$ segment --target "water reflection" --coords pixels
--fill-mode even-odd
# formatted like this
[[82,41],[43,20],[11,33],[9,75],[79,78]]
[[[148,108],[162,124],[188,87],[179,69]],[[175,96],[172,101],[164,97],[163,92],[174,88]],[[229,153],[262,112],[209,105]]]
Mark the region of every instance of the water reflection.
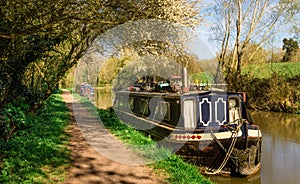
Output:
[[111,88],[99,88],[95,90],[96,95],[95,96],[95,106],[101,109],[105,109],[112,106],[113,96],[112,97],[112,92]]
[[253,117],[255,122],[261,127],[263,134],[262,164],[261,173],[261,183],[289,183],[294,184],[299,183],[300,179],[300,157],[297,155],[300,155],[300,115],[287,114],[283,113],[277,113],[257,112],[253,112]]
[[[294,184],[299,183],[300,179],[300,115],[287,114],[283,113],[265,112],[252,112],[254,122],[260,126],[263,134],[262,154],[261,171],[257,175],[249,177],[243,178],[212,176],[208,177],[214,181],[221,184],[270,184],[270,183],[274,184],[285,183]],[[97,89],[96,94],[95,105],[99,108],[106,108],[112,106],[112,96],[111,89]]]
[[241,178],[235,177],[231,177],[225,176],[227,177],[220,176],[216,176],[206,177],[211,179],[213,181],[219,184],[259,184],[261,183],[260,178],[260,173],[258,173],[253,176],[245,177]]
[[252,112],[252,116],[255,123],[259,125],[262,131],[263,136],[261,169],[260,173],[256,175],[251,177],[241,178],[236,178],[228,177],[230,178],[215,176],[211,177],[212,180],[218,183],[231,184],[249,183],[254,184],[279,184],[284,183],[295,184],[299,183],[300,179],[300,132],[300,115],[288,114],[284,113],[266,112]]
[[255,122],[257,124],[260,126],[264,134],[271,135],[273,139],[280,139],[283,141],[290,141],[295,142],[299,144],[300,142],[300,115],[290,114],[286,113],[266,112],[253,112],[252,115]]

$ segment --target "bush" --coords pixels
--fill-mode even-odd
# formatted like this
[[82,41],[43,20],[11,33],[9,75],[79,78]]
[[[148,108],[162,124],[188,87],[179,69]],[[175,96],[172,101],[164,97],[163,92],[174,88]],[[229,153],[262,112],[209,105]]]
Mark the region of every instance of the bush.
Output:
[[26,104],[24,100],[19,100],[4,105],[0,113],[0,139],[8,140],[14,132],[24,127],[26,123],[26,113],[29,109],[29,105]]
[[[69,155],[69,151],[66,146],[68,142],[69,136],[65,131],[66,126],[69,124],[69,113],[65,104],[59,97],[58,95],[52,95],[46,102],[45,108],[40,110],[35,114],[27,114],[26,119],[23,109],[24,107],[26,111],[27,105],[18,104],[11,104],[6,106],[2,114],[12,122],[18,121],[19,125],[18,131],[11,136],[9,140],[0,140],[0,183],[58,183],[64,181],[64,171],[70,162]],[[15,115],[18,117],[13,117]]]
[[243,91],[247,93],[248,107],[252,109],[258,110],[273,111],[293,113],[299,113],[300,105],[300,75],[295,76],[291,77],[287,75],[280,75],[274,72],[270,78],[258,78],[250,77],[250,75],[244,74],[237,78],[229,77],[227,79],[228,86],[228,90],[235,91]]

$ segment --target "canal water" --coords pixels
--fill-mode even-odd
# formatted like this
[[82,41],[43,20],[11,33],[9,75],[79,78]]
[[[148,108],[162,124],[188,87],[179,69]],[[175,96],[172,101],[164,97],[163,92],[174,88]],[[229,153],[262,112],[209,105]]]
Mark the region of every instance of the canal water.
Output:
[[[282,113],[268,112],[255,112],[251,112],[255,124],[259,125],[262,131],[263,136],[262,151],[262,160],[260,173],[250,177],[239,178],[233,177],[209,176],[210,179],[220,184],[267,184],[280,184],[284,183],[289,184],[300,184],[300,115]],[[112,99],[111,90],[107,89],[96,90],[95,105],[99,108],[105,108],[112,105]]]
[[243,183],[260,184],[299,184],[300,182],[300,115],[290,114],[285,113],[267,112],[251,112],[252,116],[255,123],[260,126],[263,135],[261,168],[260,173],[256,174],[255,176],[243,178],[225,177],[211,177],[212,180],[218,183],[223,184],[239,184]]

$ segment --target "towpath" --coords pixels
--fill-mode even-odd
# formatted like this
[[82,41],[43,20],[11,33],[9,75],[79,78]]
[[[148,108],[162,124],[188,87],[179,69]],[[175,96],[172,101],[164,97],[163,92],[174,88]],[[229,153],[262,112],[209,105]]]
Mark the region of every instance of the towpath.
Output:
[[97,118],[90,112],[83,108],[80,104],[73,101],[73,97],[70,91],[64,90],[62,96],[70,111],[71,117],[71,123],[67,131],[71,134],[71,138],[69,148],[71,152],[72,166],[68,169],[65,183],[72,184],[117,184],[122,183],[135,184],[157,184],[166,183],[163,178],[154,173],[152,169],[142,164],[142,160],[128,149],[127,149],[125,145],[108,132],[105,128],[100,126]]

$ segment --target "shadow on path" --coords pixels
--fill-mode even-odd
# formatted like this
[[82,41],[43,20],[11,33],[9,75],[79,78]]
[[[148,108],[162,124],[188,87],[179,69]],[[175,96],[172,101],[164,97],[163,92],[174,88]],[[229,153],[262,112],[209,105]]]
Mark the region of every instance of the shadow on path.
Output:
[[[65,183],[76,184],[115,184],[119,183],[134,184],[158,184],[165,183],[162,178],[154,174],[152,170],[148,167],[143,165],[133,165],[123,164],[113,161],[102,155],[93,148],[86,140],[77,124],[74,114],[74,107],[72,95],[70,92],[65,90],[62,95],[70,111],[71,117],[71,124],[67,131],[69,133],[72,135],[70,141],[69,148],[71,152],[70,156],[72,160],[72,166],[67,170],[68,175]],[[92,114],[87,111],[81,111],[81,115],[89,119]],[[103,131],[104,134],[108,134],[108,132]],[[111,134],[109,139],[112,139]]]

